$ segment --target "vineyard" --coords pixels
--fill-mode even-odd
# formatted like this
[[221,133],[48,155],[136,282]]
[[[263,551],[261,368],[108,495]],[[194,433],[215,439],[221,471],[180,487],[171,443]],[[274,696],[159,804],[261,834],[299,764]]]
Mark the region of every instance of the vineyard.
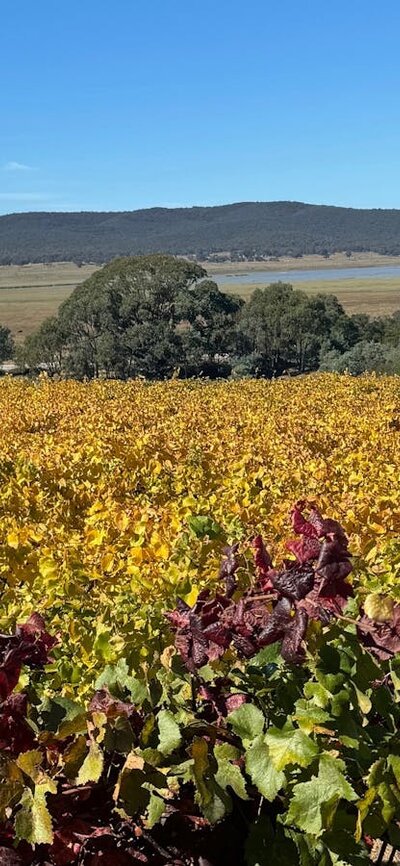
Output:
[[320,374],[278,381],[207,382],[174,380],[163,383],[99,381],[1,380],[0,389],[0,863],[9,866],[102,866],[222,866],[342,866],[369,863],[374,839],[400,846],[400,378]]

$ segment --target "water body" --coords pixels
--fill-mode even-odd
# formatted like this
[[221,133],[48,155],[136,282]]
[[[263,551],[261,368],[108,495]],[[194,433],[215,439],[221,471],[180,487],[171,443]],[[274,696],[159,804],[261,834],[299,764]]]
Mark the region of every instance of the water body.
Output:
[[228,284],[232,285],[267,284],[280,281],[289,283],[314,281],[318,282],[338,280],[352,280],[384,278],[400,278],[400,265],[380,266],[345,268],[277,271],[254,271],[238,274],[212,274],[212,279],[221,286]]

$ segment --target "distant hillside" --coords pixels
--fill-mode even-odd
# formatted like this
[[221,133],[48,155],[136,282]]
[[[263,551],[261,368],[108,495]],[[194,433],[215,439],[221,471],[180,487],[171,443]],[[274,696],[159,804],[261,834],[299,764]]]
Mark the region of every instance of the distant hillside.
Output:
[[400,255],[400,210],[363,210],[289,202],[258,202],[209,207],[177,208],[156,208],[126,212],[37,213],[15,214],[0,217],[0,264],[71,260],[103,262],[117,256],[160,251],[193,255],[205,260],[222,251],[230,253],[233,259],[288,255],[321,254],[343,251],[371,251],[383,254]]

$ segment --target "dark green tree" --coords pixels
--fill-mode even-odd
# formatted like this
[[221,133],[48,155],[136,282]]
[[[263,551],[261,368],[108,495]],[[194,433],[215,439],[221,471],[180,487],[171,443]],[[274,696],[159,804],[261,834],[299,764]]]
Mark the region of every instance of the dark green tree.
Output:
[[300,291],[293,292],[293,298],[288,313],[288,330],[292,343],[288,358],[288,365],[292,366],[300,373],[317,368],[319,363],[319,354],[323,340],[328,337],[330,328],[323,298],[319,296],[310,298]]
[[326,352],[330,350],[345,351],[357,341],[358,331],[356,326],[347,315],[335,296],[322,294],[310,297],[300,290],[294,290],[292,284],[276,283],[254,292],[250,300],[243,310],[240,320],[240,328],[247,342],[248,357],[253,358],[253,371],[266,376],[280,375],[284,370],[291,369],[297,372],[303,372],[318,368],[321,349]]
[[[183,357],[182,343],[180,336],[174,326],[166,321],[155,321],[141,322],[130,325],[123,333],[123,369],[121,374],[125,377],[140,376],[150,379],[162,379],[168,377],[181,366]],[[115,368],[118,373],[118,368],[116,363]]]
[[59,318],[68,337],[67,367],[73,375],[95,377],[102,371],[109,374],[124,376],[146,375],[152,378],[161,378],[170,373],[179,359],[178,347],[179,343],[175,330],[178,319],[176,307],[179,296],[206,274],[205,270],[195,263],[165,255],[154,255],[118,259],[114,260],[77,287],[60,309]]
[[383,345],[375,342],[371,342],[361,341],[346,352],[340,353],[336,350],[331,350],[327,352],[322,356],[320,369],[327,371],[339,372],[342,373],[346,371],[353,375],[359,375],[365,372],[385,372],[387,368],[388,354]]
[[[203,371],[204,364],[211,365],[236,350],[236,319],[243,302],[222,293],[214,282],[204,279],[206,271],[195,262],[160,254],[118,259],[107,265],[77,287],[70,297],[61,305],[58,319],[48,323],[26,346],[31,358],[39,359],[53,371],[55,348],[57,361],[68,374],[78,377],[95,377],[101,374],[123,377],[142,376],[155,379],[169,376],[179,367],[182,373],[193,375]],[[60,334],[62,338],[61,351],[58,355]]]
[[43,365],[52,374],[61,372],[65,354],[65,349],[66,335],[57,317],[50,317],[43,322],[37,331],[27,337],[19,354],[21,362],[32,369],[38,369]]
[[15,349],[14,341],[13,340],[10,329],[6,326],[0,325],[0,361],[4,361],[12,359],[14,355]]
[[392,315],[381,320],[383,327],[382,341],[394,347],[400,347],[400,310],[396,310]]
[[228,358],[237,353],[238,345],[237,318],[245,302],[240,298],[221,292],[215,282],[210,280],[205,280],[195,284],[188,292],[181,292],[177,306],[177,314],[181,322],[181,333],[184,356],[184,368],[193,375],[203,372],[206,368],[209,372],[214,364],[217,374],[220,367],[219,363],[223,358]]
[[253,358],[254,368],[255,373],[268,376],[279,375],[287,367],[290,357],[293,341],[292,323],[290,321],[290,310],[295,303],[293,287],[289,284],[280,282],[271,284],[263,289],[256,289],[242,311],[240,319],[240,329],[247,343],[247,347]]
[[324,338],[321,342],[325,350],[331,349],[335,349],[341,352],[347,351],[358,341],[359,337],[358,327],[351,317],[346,314],[343,307],[335,295],[319,293],[315,297],[315,301],[319,301],[324,311]]

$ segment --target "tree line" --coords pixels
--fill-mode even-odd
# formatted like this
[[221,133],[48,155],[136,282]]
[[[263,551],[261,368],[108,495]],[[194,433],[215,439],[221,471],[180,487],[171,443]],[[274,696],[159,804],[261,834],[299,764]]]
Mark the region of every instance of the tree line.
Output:
[[[249,301],[223,293],[198,263],[162,254],[115,259],[80,284],[60,307],[57,316],[45,320],[36,332],[28,337],[17,353],[19,363],[32,373],[44,368],[50,373],[79,378],[105,376],[125,379],[139,376],[149,379],[165,379],[173,375],[182,377],[207,376],[211,378],[234,376],[273,377],[322,369],[358,373],[371,369],[400,373],[400,311],[392,316],[373,320],[364,315],[347,315],[336,296],[322,293],[311,297],[289,284],[280,282],[255,290]],[[1,339],[8,352],[12,351],[10,334],[4,327],[0,333],[0,356],[9,357],[1,350]]]
[[372,209],[366,210],[305,204],[301,202],[243,202],[224,206],[181,208],[153,208],[128,212],[25,213],[0,216],[0,265],[65,261],[105,263],[118,256],[130,256],[134,254],[151,254],[162,250],[173,254],[190,255],[201,261],[209,260],[222,252],[235,261],[313,254],[329,255],[334,252],[369,251],[383,254],[400,255],[400,210]]

